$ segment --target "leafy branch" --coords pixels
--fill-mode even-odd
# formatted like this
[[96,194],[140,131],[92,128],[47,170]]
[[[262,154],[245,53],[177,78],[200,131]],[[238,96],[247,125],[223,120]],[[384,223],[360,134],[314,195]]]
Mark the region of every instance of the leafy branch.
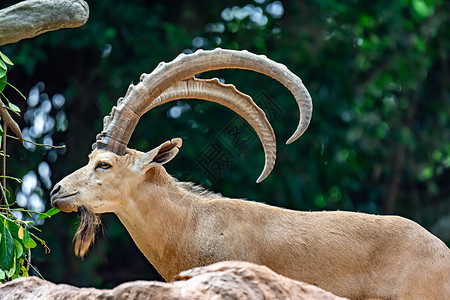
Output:
[[[26,99],[26,97],[12,85],[7,82],[6,74],[8,69],[7,65],[13,65],[12,61],[0,51],[0,118],[3,122],[3,126],[0,126],[2,146],[2,151],[0,155],[3,161],[0,188],[1,193],[0,210],[0,281],[2,282],[16,278],[29,275],[28,271],[31,267],[38,275],[42,277],[38,271],[31,265],[31,250],[37,246],[36,241],[40,242],[47,252],[50,251],[45,242],[29,230],[32,229],[40,231],[33,221],[26,221],[18,219],[13,213],[15,211],[22,212],[31,216],[34,214],[41,214],[37,220],[49,218],[60,211],[54,208],[44,213],[20,208],[11,208],[15,203],[9,204],[7,198],[6,179],[12,179],[21,182],[19,179],[6,175],[6,160],[8,156],[6,150],[6,145],[7,137],[18,139],[22,144],[24,142],[20,128],[11,116],[9,112],[11,111],[20,116],[20,108],[9,100],[3,92],[5,87],[9,86],[19,94],[22,98]],[[16,134],[16,138],[7,134],[8,127]],[[3,102],[4,99],[8,105]]]

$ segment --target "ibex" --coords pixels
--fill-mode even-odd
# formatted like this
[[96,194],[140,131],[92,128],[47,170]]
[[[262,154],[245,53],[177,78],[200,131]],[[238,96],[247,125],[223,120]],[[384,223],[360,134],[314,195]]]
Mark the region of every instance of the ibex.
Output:
[[143,74],[139,84],[130,86],[124,98],[119,99],[110,116],[105,117],[103,131],[98,135],[87,165],[66,177],[56,185],[51,193],[51,204],[64,212],[79,212],[81,221],[75,240],[75,252],[83,257],[93,241],[99,220],[96,214],[112,212],[116,214],[144,255],[165,279],[169,281],[182,270],[226,260],[242,260],[264,265],[285,276],[316,285],[338,295],[354,299],[374,298],[393,299],[447,299],[450,295],[450,250],[444,243],[416,223],[398,216],[380,216],[349,212],[302,212],[279,208],[255,202],[226,198],[218,194],[210,193],[189,183],[179,182],[168,174],[163,165],[176,156],[182,144],[181,139],[175,138],[145,153],[126,148],[130,137],[140,117],[149,110],[163,103],[177,99],[195,98],[215,102],[230,108],[240,115],[254,128],[262,143],[265,153],[265,167],[257,182],[262,181],[271,171],[275,163],[276,149],[274,132],[263,111],[246,95],[216,79],[206,80],[193,78],[196,74],[216,69],[231,68],[248,69],[268,75],[279,81],[289,89],[297,101],[301,117],[297,129],[287,143],[295,141],[308,127],[312,111],[311,97],[300,79],[283,65],[262,56],[243,51],[217,49],[210,51],[198,51],[192,54],[179,56],[170,63],[161,63],[151,74]]

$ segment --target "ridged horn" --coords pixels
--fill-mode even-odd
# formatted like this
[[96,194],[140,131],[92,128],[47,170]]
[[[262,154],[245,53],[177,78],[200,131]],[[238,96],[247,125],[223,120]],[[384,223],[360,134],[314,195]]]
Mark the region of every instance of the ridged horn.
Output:
[[235,86],[231,84],[223,84],[217,78],[205,80],[205,79],[190,78],[176,83],[166,90],[146,107],[144,109],[144,113],[152,109],[157,106],[179,99],[195,99],[204,100],[220,104],[229,108],[238,114],[250,124],[257,134],[262,144],[265,155],[265,162],[264,169],[256,182],[260,182],[268,176],[274,167],[276,158],[276,140],[272,127],[266,117],[265,113],[256,105],[251,97],[237,90]]
[[[105,149],[121,155],[125,153],[128,142],[140,117],[146,112],[145,108],[167,89],[178,82],[191,78],[196,74],[218,69],[233,68],[252,70],[269,76],[279,81],[289,89],[296,99],[300,113],[300,121],[294,134],[288,139],[287,143],[291,143],[300,137],[308,127],[312,112],[312,103],[310,95],[300,79],[283,65],[275,62],[262,55],[258,55],[245,51],[227,50],[218,48],[210,51],[199,50],[189,55],[181,54],[170,63],[160,63],[152,73],[142,75],[139,84],[130,86],[125,97],[119,99],[117,107],[113,107],[111,114],[105,118],[103,131],[97,137],[97,141],[93,147]],[[264,177],[264,171],[259,180]]]

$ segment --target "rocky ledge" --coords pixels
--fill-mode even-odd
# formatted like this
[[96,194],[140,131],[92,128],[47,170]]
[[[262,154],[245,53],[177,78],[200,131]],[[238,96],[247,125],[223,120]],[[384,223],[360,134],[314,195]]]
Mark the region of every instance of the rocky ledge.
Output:
[[57,284],[34,277],[26,277],[17,279],[0,286],[0,299],[9,300],[39,300],[56,299],[60,300],[89,299],[109,299],[195,299],[311,299],[330,300],[345,299],[336,296],[315,286],[287,278],[272,271],[266,267],[244,262],[221,262],[208,266],[196,268],[182,272],[170,283],[150,281],[137,281],[124,283],[110,290],[103,290],[92,288],[79,288],[64,284]]

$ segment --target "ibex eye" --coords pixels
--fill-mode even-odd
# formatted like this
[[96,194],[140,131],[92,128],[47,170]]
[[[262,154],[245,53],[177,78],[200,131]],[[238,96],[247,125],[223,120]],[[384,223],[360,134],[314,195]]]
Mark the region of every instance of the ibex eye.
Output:
[[111,165],[107,163],[103,162],[100,162],[97,166],[97,168],[106,169],[112,168],[111,167]]

